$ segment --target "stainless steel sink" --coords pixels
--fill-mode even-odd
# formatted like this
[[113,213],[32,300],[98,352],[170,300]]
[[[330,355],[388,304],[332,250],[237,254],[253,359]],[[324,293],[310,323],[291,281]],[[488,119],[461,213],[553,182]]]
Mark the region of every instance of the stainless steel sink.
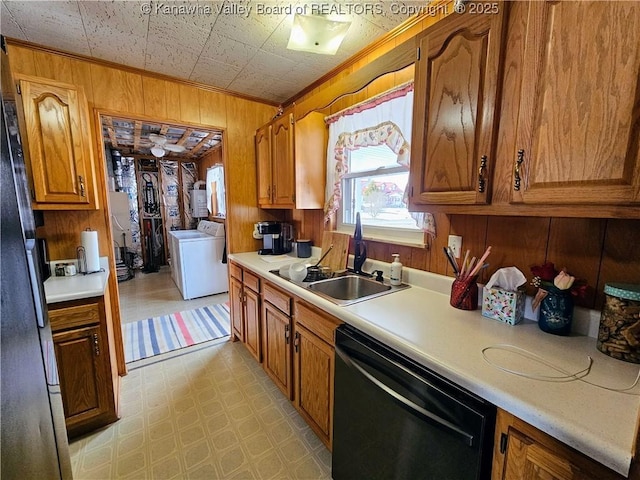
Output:
[[366,300],[397,291],[409,287],[409,285],[403,284],[399,286],[394,286],[355,275],[342,276],[309,283],[307,288],[317,294],[339,305],[347,305]]

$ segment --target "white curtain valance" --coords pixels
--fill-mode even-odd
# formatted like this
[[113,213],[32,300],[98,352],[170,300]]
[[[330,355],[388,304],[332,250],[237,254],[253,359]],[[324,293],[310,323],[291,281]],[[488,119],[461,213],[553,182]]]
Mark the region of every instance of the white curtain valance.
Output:
[[[324,119],[329,126],[329,139],[327,153],[327,177],[325,199],[325,222],[328,222],[340,207],[342,196],[342,177],[349,171],[348,151],[366,147],[386,144],[398,156],[397,163],[409,170],[411,134],[413,110],[413,82],[410,82],[334,114]],[[435,237],[435,226],[432,214],[411,214],[419,228]]]

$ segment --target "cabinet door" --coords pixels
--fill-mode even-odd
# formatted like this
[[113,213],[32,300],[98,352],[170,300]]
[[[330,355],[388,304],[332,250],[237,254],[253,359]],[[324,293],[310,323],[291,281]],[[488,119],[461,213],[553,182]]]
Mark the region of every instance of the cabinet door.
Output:
[[88,423],[99,417],[108,416],[115,416],[115,411],[110,370],[108,345],[102,333],[99,325],[91,326],[53,333],[53,338],[67,428],[70,434],[74,433],[74,428]]
[[269,123],[256,131],[255,143],[257,164],[258,201],[260,207],[272,205],[272,186],[273,182],[271,164],[271,137],[272,127]]
[[636,2],[545,2],[530,2],[514,22],[526,29],[523,58],[523,73],[519,95],[519,113],[513,164],[512,202],[535,204],[617,204],[640,203],[640,143],[638,139],[640,127],[640,4]]
[[491,480],[622,480],[622,476],[605,467],[503,410],[498,409],[496,418],[495,439]]
[[411,162],[411,204],[486,204],[489,199],[491,170],[494,164],[494,137],[497,132],[496,101],[501,50],[501,42],[505,4],[495,3],[492,11],[481,15],[451,15],[428,30],[419,40],[419,60],[416,67]]
[[255,292],[245,287],[244,290],[245,296],[244,294],[245,335],[244,341],[246,346],[249,351],[256,359],[259,363],[261,360],[261,346],[260,327],[259,323],[260,317],[260,296]]
[[330,449],[331,447],[333,397],[334,357],[334,348],[297,323],[294,340],[295,384],[295,405],[307,422]]
[[263,302],[262,317],[263,326],[262,330],[263,336],[263,367],[266,372],[285,395],[290,399],[292,398],[291,375],[291,319],[269,303],[270,302]]
[[235,340],[244,341],[244,331],[243,312],[244,308],[242,283],[234,277],[230,277],[230,288],[229,292],[230,298],[230,308],[232,332]]
[[273,206],[280,208],[295,208],[294,137],[293,113],[288,115],[283,115],[273,122],[272,137],[272,165],[273,185],[272,190]]
[[578,470],[568,459],[558,455],[525,436],[516,430],[510,429],[508,439],[507,453],[504,470],[504,480],[560,480],[587,479],[592,478]]
[[295,121],[294,130],[294,137],[295,151],[294,155],[295,169],[295,209],[323,209],[325,200],[326,170],[326,155],[328,139],[328,129],[324,120],[325,115],[319,112],[311,112],[302,118]]
[[25,149],[33,184],[34,208],[55,208],[46,204],[59,204],[66,205],[65,209],[75,209],[96,208],[92,156],[87,116],[88,108],[86,100],[81,90],[70,85],[38,82],[34,79],[22,79],[20,83],[26,135]]

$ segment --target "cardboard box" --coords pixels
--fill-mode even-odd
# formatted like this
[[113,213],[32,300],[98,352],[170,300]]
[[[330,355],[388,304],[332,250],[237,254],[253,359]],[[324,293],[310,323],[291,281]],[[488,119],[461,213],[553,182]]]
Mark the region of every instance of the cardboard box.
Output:
[[517,291],[509,291],[498,288],[489,288],[483,287],[482,315],[488,318],[490,318],[512,325],[519,323],[524,318],[525,300],[525,292],[521,290]]

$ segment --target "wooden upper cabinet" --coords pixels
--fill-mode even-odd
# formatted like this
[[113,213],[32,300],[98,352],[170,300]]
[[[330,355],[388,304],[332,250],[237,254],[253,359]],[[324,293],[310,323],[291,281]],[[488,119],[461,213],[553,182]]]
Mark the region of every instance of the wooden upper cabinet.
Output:
[[22,119],[25,130],[23,134],[27,165],[31,181],[33,209],[73,210],[80,209],[96,209],[97,205],[88,114],[88,105],[81,87],[33,77],[19,77],[20,92],[22,99]]
[[272,172],[273,180],[272,205],[277,208],[295,208],[295,174],[294,151],[294,127],[293,114],[288,114],[278,118],[273,122],[272,129]]
[[416,66],[411,160],[411,204],[486,204],[489,199],[491,171],[494,164],[494,137],[497,131],[497,118],[496,111],[505,5],[497,4],[495,10],[480,15],[468,14],[452,14],[424,32],[418,41],[419,57]]
[[640,203],[640,23],[640,4],[636,2],[563,2],[533,1],[525,8],[518,9],[512,24],[526,29],[522,62],[522,75],[515,146],[512,159],[513,179],[511,202],[534,204],[619,204]]
[[324,204],[324,197],[327,129],[324,123],[323,115],[317,112],[313,112],[296,121],[293,113],[284,114],[257,130],[255,139],[258,181],[258,205],[263,208],[296,209],[321,209]]
[[271,194],[273,182],[272,178],[271,161],[271,138],[272,124],[267,124],[256,131],[255,143],[257,164],[258,204],[261,206],[266,206],[272,204],[272,199]]

